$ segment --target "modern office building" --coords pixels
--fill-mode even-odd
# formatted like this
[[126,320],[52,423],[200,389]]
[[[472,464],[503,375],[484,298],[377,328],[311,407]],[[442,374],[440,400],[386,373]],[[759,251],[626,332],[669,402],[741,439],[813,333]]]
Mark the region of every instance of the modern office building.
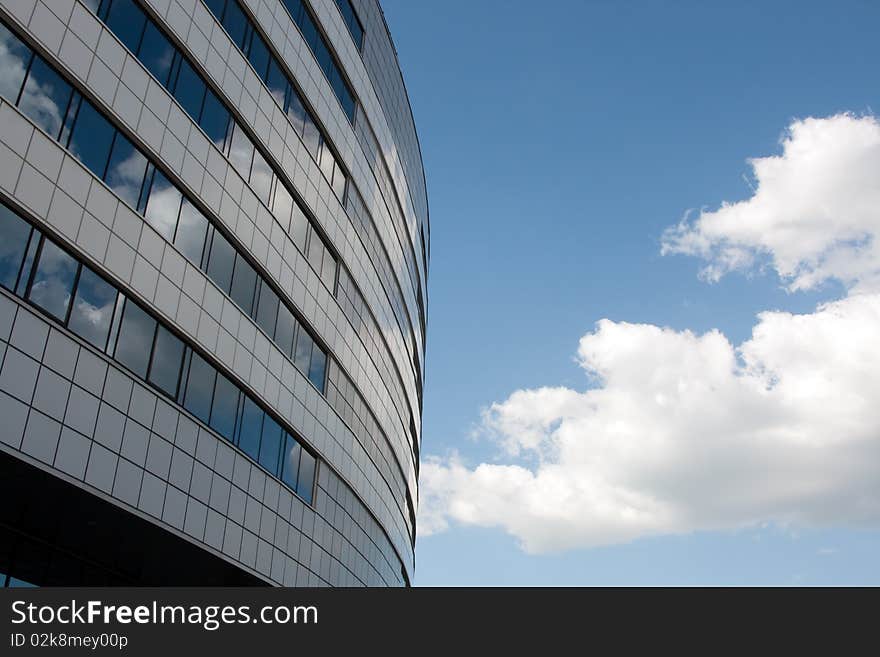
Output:
[[0,493],[0,584],[5,585],[409,585],[413,574],[430,232],[425,183],[418,140],[394,47],[378,0],[0,0]]

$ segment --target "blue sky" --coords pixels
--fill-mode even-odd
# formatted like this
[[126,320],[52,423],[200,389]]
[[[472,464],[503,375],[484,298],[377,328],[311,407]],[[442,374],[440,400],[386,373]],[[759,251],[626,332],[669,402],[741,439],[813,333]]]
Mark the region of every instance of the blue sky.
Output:
[[[850,111],[862,116],[880,107],[876,31],[880,6],[867,2],[834,3],[566,2],[418,2],[383,0],[382,4],[400,56],[418,128],[427,175],[432,227],[427,373],[422,454],[446,457],[455,449],[468,465],[499,460],[497,444],[472,437],[484,408],[518,390],[556,385],[582,391],[590,384],[575,360],[579,340],[602,318],[703,332],[716,327],[736,345],[748,338],[761,310],[811,313],[819,302],[840,298],[843,288],[834,276],[808,291],[787,292],[773,267],[728,274],[713,284],[697,277],[704,261],[684,255],[660,255],[662,234],[688,211],[749,199],[755,186],[747,158],[780,154],[780,137],[793,120]],[[832,519],[800,527],[766,523],[713,530],[695,529],[537,555],[523,553],[518,538],[496,527],[451,522],[447,531],[418,539],[416,584],[880,584],[880,534],[866,522],[837,523]]]

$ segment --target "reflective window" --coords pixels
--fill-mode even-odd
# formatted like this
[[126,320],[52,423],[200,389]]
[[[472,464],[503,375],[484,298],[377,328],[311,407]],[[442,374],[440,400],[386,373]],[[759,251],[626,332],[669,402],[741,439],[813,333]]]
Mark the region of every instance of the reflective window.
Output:
[[250,179],[250,183],[258,198],[268,205],[274,173],[259,151],[255,149],[253,156],[253,161]]
[[[258,76],[262,78],[271,94],[286,113],[294,128],[304,141],[307,149],[317,161],[321,134],[313,118],[304,107],[301,98],[279,62],[269,51],[265,41],[240,8],[237,0],[212,0],[206,3],[211,12],[215,15],[252,64]],[[355,107],[354,99],[330,53],[307,13],[298,1],[286,3],[306,36],[307,41],[318,59],[349,118],[353,123]],[[234,154],[229,156],[238,172],[247,180],[252,150],[243,144],[233,146]],[[345,175],[333,184],[334,166],[325,164],[324,174],[341,199],[345,186]],[[262,197],[264,191],[257,191]]]
[[298,93],[291,91],[286,112],[289,119],[297,131],[298,135],[302,137],[303,131],[303,126],[306,121],[312,122],[306,112],[299,97]]
[[286,3],[291,10],[295,21],[299,27],[308,46],[312,49],[318,38],[317,28],[308,13],[303,12],[300,0],[286,1]]
[[346,177],[342,169],[337,162],[335,164],[333,178],[331,184],[334,192],[340,200],[344,199],[346,184]]
[[332,181],[334,166],[335,168],[335,158],[326,143],[322,141],[319,164],[323,174],[328,181]]
[[282,440],[282,429],[269,415],[264,416],[263,428],[258,461],[260,465],[271,473],[276,474],[278,470],[278,461]]
[[305,329],[301,327],[297,333],[295,354],[294,355],[294,363],[303,373],[307,373],[309,369],[313,345],[314,341]]
[[198,267],[201,263],[208,226],[208,221],[205,217],[188,199],[184,198],[182,204],[174,242],[180,251]]
[[254,298],[257,276],[256,272],[250,264],[239,255],[236,255],[235,267],[229,295],[242,309],[248,316],[252,313]]
[[214,385],[217,373],[213,367],[197,354],[193,352],[188,374],[184,402],[184,407],[198,418],[207,423],[211,412],[211,402],[214,390]]
[[29,224],[21,219],[4,205],[0,205],[0,284],[11,290],[15,289],[21,266],[28,244],[31,228]]
[[204,100],[204,105],[199,123],[200,126],[219,150],[224,151],[226,138],[230,119],[230,115],[227,109],[212,91],[207,90]]
[[313,232],[309,241],[309,245],[308,249],[307,258],[311,265],[319,275],[321,274],[325,248],[322,241],[317,233]]
[[261,433],[264,413],[250,398],[245,398],[243,406],[243,410],[238,437],[238,446],[254,460],[258,460]]
[[219,433],[231,441],[234,435],[235,422],[238,405],[239,388],[222,374],[217,374],[209,425]]
[[213,234],[210,254],[207,271],[207,275],[215,282],[220,289],[228,293],[231,285],[236,253],[232,246],[220,232],[215,230]]
[[116,35],[126,46],[131,51],[137,53],[146,20],[145,13],[131,0],[113,0],[109,4],[104,21]]
[[294,317],[288,308],[284,305],[280,304],[278,310],[278,314],[275,332],[275,341],[279,348],[289,357],[293,355],[293,343],[297,323]]
[[72,93],[72,87],[43,61],[40,57],[35,57],[21,93],[21,97],[18,104],[19,109],[54,138],[58,137]]
[[109,187],[133,208],[137,208],[143,182],[148,162],[144,155],[125,137],[121,133],[117,132],[106,171],[105,180]]
[[336,261],[330,251],[325,248],[324,251],[322,264],[319,273],[325,284],[332,293],[334,289],[336,274]]
[[275,195],[273,201],[273,206],[272,210],[276,217],[284,228],[289,230],[290,216],[294,205],[294,201],[290,193],[280,180],[275,184]]
[[177,78],[173,91],[175,98],[194,121],[198,122],[201,114],[202,106],[206,91],[206,84],[186,60],[181,58]]
[[320,145],[321,137],[320,133],[317,127],[312,121],[307,118],[304,122],[303,141],[306,148],[313,158],[317,159]]
[[155,171],[148,199],[146,210],[144,214],[146,220],[168,241],[173,240],[182,198],[181,192],[160,171]]
[[149,380],[172,398],[176,397],[179,378],[184,350],[184,343],[164,327],[160,325],[156,334],[155,345],[149,372]]
[[315,475],[316,462],[314,457],[305,450],[301,450],[300,467],[296,491],[306,502],[311,503],[312,499],[312,493]]
[[132,301],[126,300],[115,350],[115,358],[142,378],[146,377],[157,321]]
[[118,294],[117,289],[88,267],[83,266],[80,275],[69,319],[68,325],[71,330],[102,351],[106,348],[107,340]]
[[297,481],[299,470],[300,454],[302,450],[300,445],[291,435],[285,434],[285,443],[282,456],[281,471],[281,478],[284,483],[288,485],[291,489],[296,490]]
[[292,240],[301,251],[305,251],[306,239],[308,234],[309,224],[308,220],[299,205],[294,205],[291,214],[291,218],[290,235]]
[[288,91],[290,87],[285,74],[281,69],[276,59],[272,56],[269,61],[268,70],[265,81],[267,87],[274,98],[282,109],[286,108],[285,103]]
[[253,158],[254,150],[253,144],[237,123],[233,129],[230,147],[229,158],[230,162],[246,182],[250,176],[250,169]]
[[205,4],[212,13],[220,20],[222,19],[226,0],[204,0]]
[[137,56],[144,65],[164,87],[168,87],[169,79],[176,52],[176,49],[162,32],[158,28],[150,19],[146,25],[140,47]]
[[257,323],[267,334],[270,338],[274,338],[275,328],[279,305],[279,299],[277,295],[267,284],[261,282],[256,319]]
[[316,345],[314,344],[310,366],[308,372],[308,378],[318,390],[323,392],[324,388],[326,365],[326,354]]
[[263,80],[265,80],[267,73],[270,55],[267,45],[259,34],[251,31],[251,42],[248,54],[248,59],[259,77]]
[[339,68],[332,56],[325,40],[318,30],[310,13],[300,0],[283,0],[294,21],[300,29],[306,42],[331,85],[340,103],[350,122],[354,123],[355,107],[355,102],[353,94],[342,76]]
[[339,69],[335,68],[332,71],[330,80],[331,86],[340,103],[345,114],[352,120],[355,114],[355,101],[348,89],[347,83],[343,79]]
[[[310,502],[315,478],[316,460],[274,419],[232,381],[197,354],[148,312],[122,294],[101,276],[58,246],[4,205],[0,217],[0,264],[4,283],[13,287],[21,261],[34,262],[31,286],[26,290],[15,284],[16,293],[53,315],[70,329],[173,399],[178,399],[186,409],[222,435],[232,440],[262,467]],[[292,340],[297,322],[285,306],[276,322],[276,331],[283,341]],[[309,352],[313,368],[323,371],[324,365],[313,363],[325,355],[301,329],[300,349]],[[266,293],[258,309],[260,321],[271,324],[275,315],[270,309],[279,303],[276,296]],[[114,346],[106,346],[109,335]]]
[[82,101],[79,110],[71,135],[68,147],[75,156],[90,170],[99,178],[103,178],[116,130],[88,101]]
[[0,70],[4,71],[0,79],[0,94],[12,104],[16,104],[32,53],[30,49],[26,46],[0,22]]
[[[312,47],[313,53],[319,65],[327,76],[328,80],[332,83],[332,77],[334,72],[332,63],[332,59],[329,50],[323,41],[317,36],[316,27],[312,24],[312,30],[315,30],[315,35],[312,39],[307,39],[307,43]],[[335,87],[333,92],[336,92]]]
[[28,299],[63,323],[66,319],[78,267],[78,262],[66,252],[49,240],[44,239],[38,262],[36,266],[28,297]]
[[356,14],[350,0],[336,0],[336,3],[339,8],[354,42],[360,51],[362,48],[364,31]]
[[226,2],[225,10],[222,19],[222,24],[234,42],[239,48],[243,48],[248,25],[245,16],[243,12],[236,2]]

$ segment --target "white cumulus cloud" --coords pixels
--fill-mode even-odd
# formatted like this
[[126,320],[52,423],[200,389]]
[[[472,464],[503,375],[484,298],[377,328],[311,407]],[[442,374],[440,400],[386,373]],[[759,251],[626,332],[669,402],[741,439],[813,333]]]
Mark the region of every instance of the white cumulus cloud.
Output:
[[443,531],[452,523],[499,527],[517,538],[527,552],[544,552],[615,543],[651,535],[746,527],[765,522],[807,526],[880,526],[880,256],[875,239],[880,227],[880,125],[875,118],[843,115],[793,122],[783,138],[781,155],[751,160],[756,184],[753,196],[679,224],[664,235],[664,252],[693,254],[707,260],[705,275],[714,280],[729,271],[770,264],[792,290],[809,288],[833,277],[849,289],[846,296],[802,316],[778,311],[760,313],[750,338],[736,347],[719,331],[698,334],[650,325],[602,320],[580,340],[577,357],[591,384],[583,392],[563,387],[520,390],[485,410],[482,427],[500,445],[500,462],[470,465],[458,455],[428,458],[421,468],[420,534]]
[[848,286],[858,285],[876,290],[880,281],[880,167],[880,123],[874,116],[860,117],[844,113],[826,118],[811,118],[794,121],[783,135],[781,155],[749,159],[756,184],[755,193],[747,200],[723,204],[718,210],[701,212],[695,221],[685,221],[665,232],[663,244],[663,253],[683,253],[702,257],[709,261],[703,273],[709,280],[716,280],[729,271],[750,268],[769,256],[772,266],[793,290],[812,288],[830,278],[838,279]]

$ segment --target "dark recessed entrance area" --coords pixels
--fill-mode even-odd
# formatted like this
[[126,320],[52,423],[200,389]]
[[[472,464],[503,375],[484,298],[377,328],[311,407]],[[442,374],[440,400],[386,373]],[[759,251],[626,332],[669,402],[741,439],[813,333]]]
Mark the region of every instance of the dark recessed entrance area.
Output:
[[90,493],[4,452],[0,454],[0,586],[32,585],[43,586],[264,586],[265,582],[164,529]]

